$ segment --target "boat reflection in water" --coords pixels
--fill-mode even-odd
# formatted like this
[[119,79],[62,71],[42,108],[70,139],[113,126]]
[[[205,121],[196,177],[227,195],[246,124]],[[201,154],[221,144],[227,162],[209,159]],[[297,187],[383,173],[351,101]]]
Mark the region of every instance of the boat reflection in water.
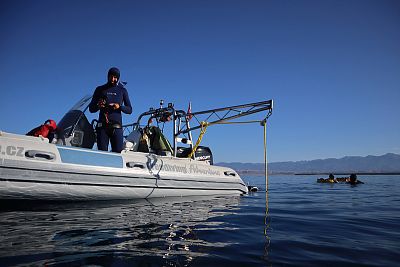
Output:
[[[155,199],[124,202],[89,202],[53,203],[30,204],[24,203],[18,207],[14,203],[12,208],[2,207],[0,222],[2,226],[0,233],[3,238],[1,245],[0,262],[5,261],[14,264],[62,264],[73,265],[100,264],[105,266],[131,262],[136,264],[150,262],[154,263],[158,266],[187,266],[195,258],[207,255],[216,249],[228,247],[234,244],[230,235],[235,233],[237,222],[230,220],[228,216],[234,216],[239,209],[240,197],[230,196],[223,197],[196,197]],[[214,237],[217,230],[219,238]]]

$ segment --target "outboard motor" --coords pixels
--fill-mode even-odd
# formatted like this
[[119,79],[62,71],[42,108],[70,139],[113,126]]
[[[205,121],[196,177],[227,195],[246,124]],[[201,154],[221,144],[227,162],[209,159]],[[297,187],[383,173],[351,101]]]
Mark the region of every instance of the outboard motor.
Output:
[[195,159],[201,161],[205,161],[209,163],[211,165],[213,165],[213,158],[212,153],[209,147],[201,146],[199,146],[196,151],[195,154]]
[[[209,147],[201,146],[199,146],[196,151],[195,154],[195,160],[202,161],[204,161],[210,164],[211,165],[213,165],[213,158],[212,153]],[[177,156],[177,157],[184,158],[188,157],[189,153],[190,155],[191,150],[190,148],[178,147]]]

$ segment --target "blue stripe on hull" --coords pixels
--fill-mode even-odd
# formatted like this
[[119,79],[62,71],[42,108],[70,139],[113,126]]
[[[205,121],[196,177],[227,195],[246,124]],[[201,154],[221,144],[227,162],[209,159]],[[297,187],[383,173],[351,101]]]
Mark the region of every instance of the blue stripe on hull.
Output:
[[95,151],[92,151],[80,149],[73,149],[61,147],[57,147],[61,157],[61,161],[64,163],[78,164],[82,165],[97,166],[109,167],[122,168],[123,166],[123,161],[121,155],[117,154],[107,153],[99,153]]

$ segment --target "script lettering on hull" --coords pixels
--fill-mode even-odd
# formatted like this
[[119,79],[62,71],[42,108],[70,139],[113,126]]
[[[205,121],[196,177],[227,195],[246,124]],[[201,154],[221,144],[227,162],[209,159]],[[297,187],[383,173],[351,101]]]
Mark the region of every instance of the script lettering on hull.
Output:
[[187,174],[195,174],[212,175],[217,176],[221,175],[221,172],[217,170],[214,170],[208,167],[203,167],[195,165],[180,165],[166,164],[158,163],[153,166],[152,170],[157,171],[175,172]]

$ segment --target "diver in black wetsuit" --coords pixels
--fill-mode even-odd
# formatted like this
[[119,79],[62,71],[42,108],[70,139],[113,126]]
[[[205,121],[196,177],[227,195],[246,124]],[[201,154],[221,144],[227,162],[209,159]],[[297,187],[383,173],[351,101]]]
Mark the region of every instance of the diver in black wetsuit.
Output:
[[97,87],[94,92],[91,102],[89,105],[89,111],[93,113],[100,110],[99,115],[98,124],[96,129],[97,135],[97,146],[99,150],[107,151],[108,149],[109,142],[111,142],[112,151],[120,153],[123,148],[122,112],[126,114],[132,114],[132,108],[127,90],[123,87],[122,83],[118,83],[120,76],[120,70],[114,67],[109,69],[108,74],[108,82],[105,84]]
[[347,182],[345,182],[352,185],[361,184],[365,184],[357,179],[357,175],[355,174],[351,174],[350,176],[350,180]]

